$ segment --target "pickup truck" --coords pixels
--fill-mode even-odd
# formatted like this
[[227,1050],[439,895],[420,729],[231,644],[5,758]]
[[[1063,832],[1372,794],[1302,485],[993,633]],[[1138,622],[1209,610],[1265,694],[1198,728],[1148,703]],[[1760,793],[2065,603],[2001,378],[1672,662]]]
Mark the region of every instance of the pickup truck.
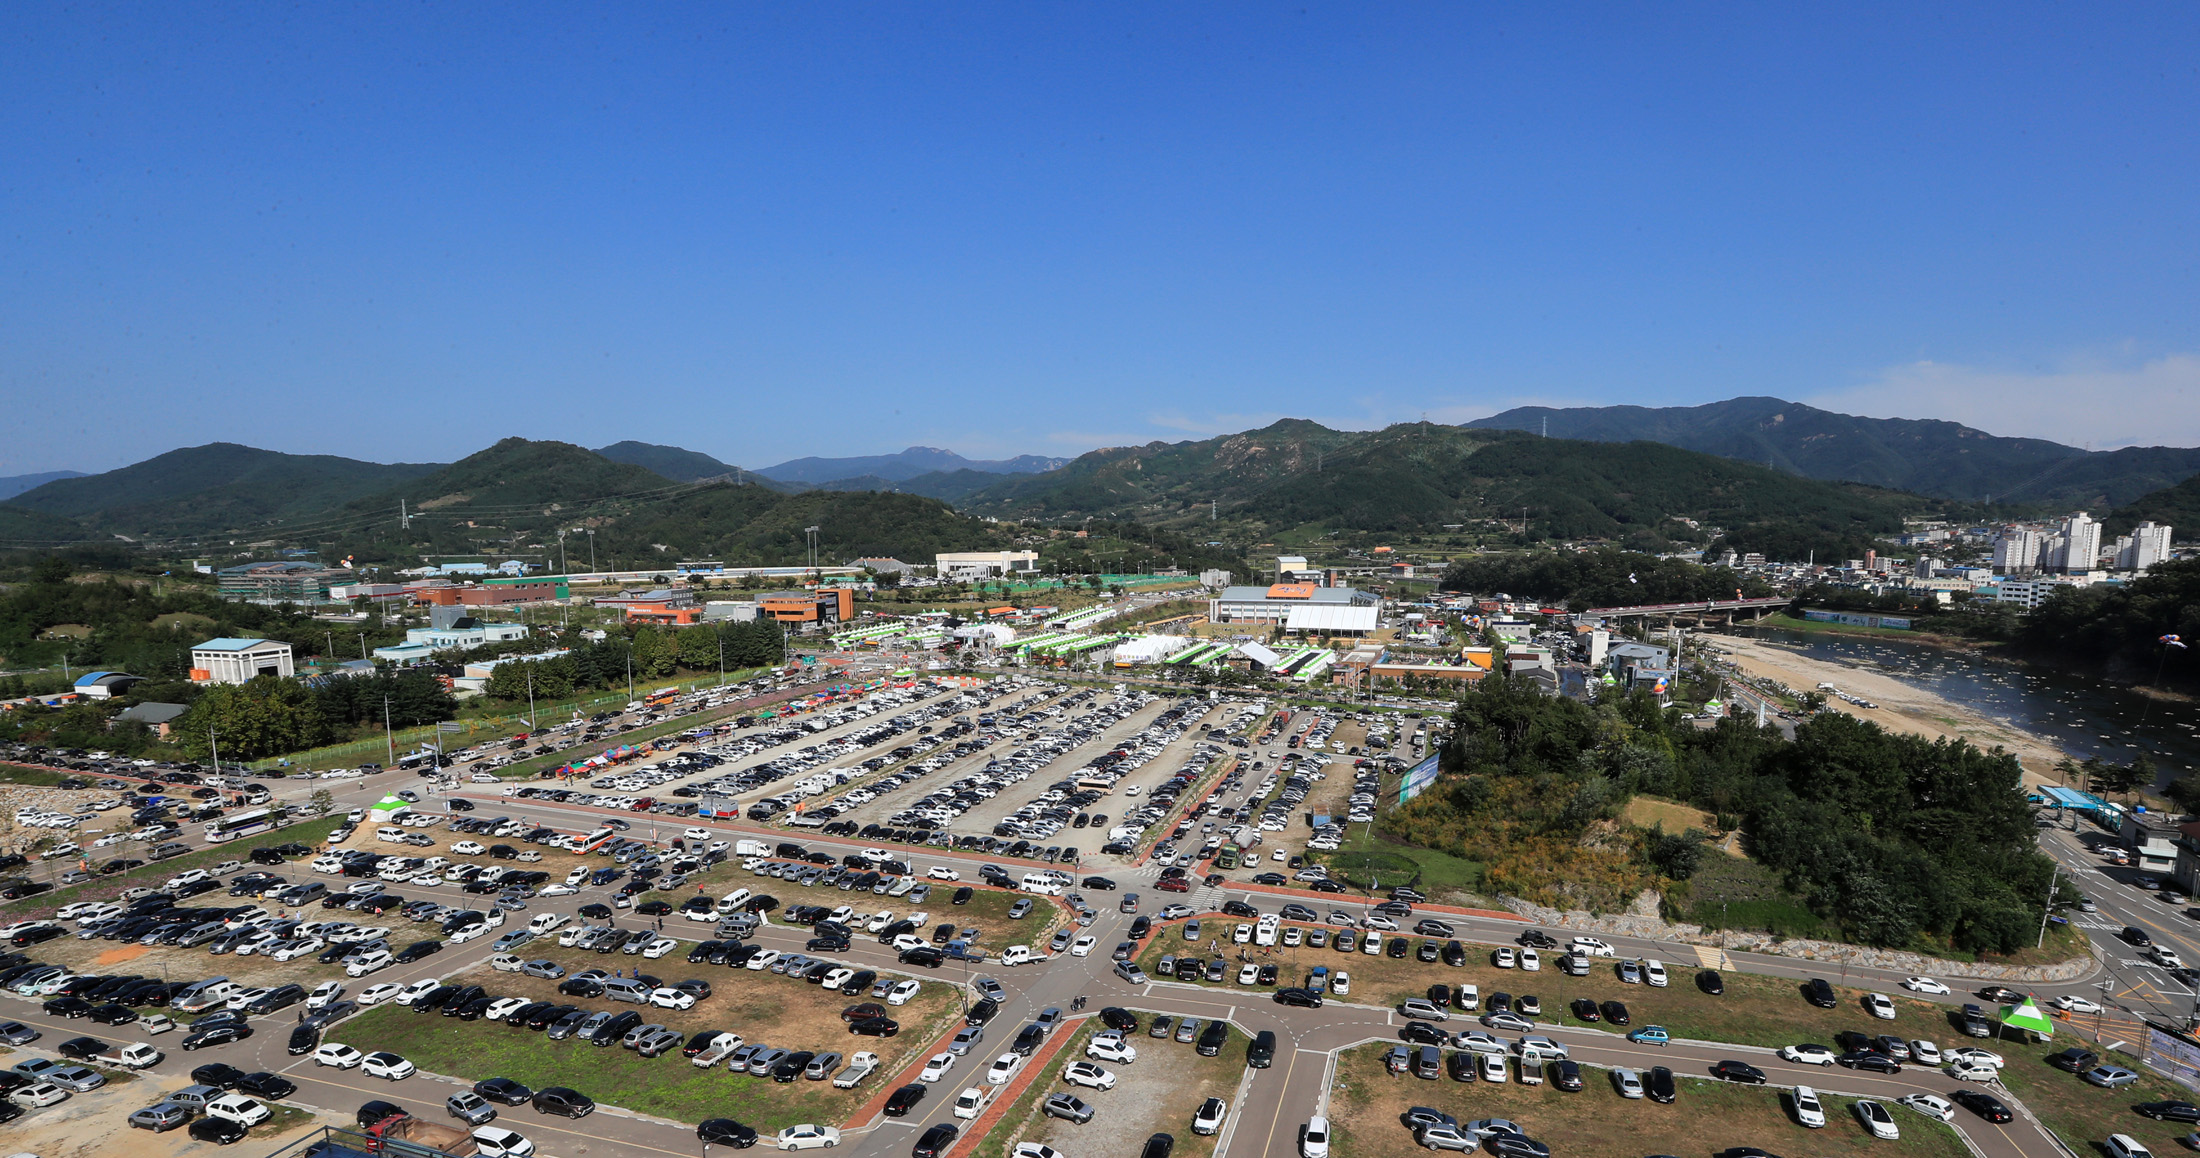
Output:
[[380,1120],[362,1132],[379,1143],[379,1147],[370,1142],[369,1148],[408,1158],[469,1158],[480,1153],[479,1148],[471,1132],[400,1113]]
[[835,1088],[845,1089],[853,1088],[878,1069],[879,1065],[878,1055],[869,1051],[862,1051],[853,1055],[848,1066],[835,1076],[832,1083]]
[[1523,1053],[1520,1059],[1518,1073],[1518,1083],[1525,1085],[1539,1085],[1544,1083],[1544,1062],[1540,1055],[1535,1053]]
[[159,1063],[165,1056],[163,1052],[147,1043],[132,1043],[109,1052],[97,1055],[89,1059],[94,1064],[134,1070],[146,1068]]

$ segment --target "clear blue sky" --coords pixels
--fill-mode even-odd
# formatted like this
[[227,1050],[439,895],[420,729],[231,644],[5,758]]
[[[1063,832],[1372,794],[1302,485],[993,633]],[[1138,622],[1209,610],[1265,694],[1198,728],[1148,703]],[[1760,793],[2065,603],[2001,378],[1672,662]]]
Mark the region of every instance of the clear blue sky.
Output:
[[2196,266],[2200,10],[2189,4],[1886,6],[1074,5],[17,5],[0,12],[0,471],[111,467],[216,438],[382,460],[450,460],[510,433],[599,445],[626,438],[685,445],[743,465],[932,444],[986,456],[1202,436],[1290,415],[1361,427],[1421,416],[1461,421],[1522,402],[1680,404],[1765,393],[1879,414],[1935,415],[2062,441],[2200,443],[2200,266]]

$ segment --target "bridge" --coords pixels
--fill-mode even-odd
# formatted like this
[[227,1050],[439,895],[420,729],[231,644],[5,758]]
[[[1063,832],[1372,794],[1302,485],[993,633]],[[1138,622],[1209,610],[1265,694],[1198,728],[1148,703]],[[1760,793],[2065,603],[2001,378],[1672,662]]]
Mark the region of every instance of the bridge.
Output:
[[1761,597],[1756,598],[1717,600],[1589,609],[1577,615],[1605,618],[1621,618],[1633,616],[1651,617],[1662,616],[1676,618],[1683,616],[1703,617],[1724,612],[1728,623],[1733,622],[1735,612],[1749,613],[1753,618],[1786,608],[1793,601],[1787,597]]

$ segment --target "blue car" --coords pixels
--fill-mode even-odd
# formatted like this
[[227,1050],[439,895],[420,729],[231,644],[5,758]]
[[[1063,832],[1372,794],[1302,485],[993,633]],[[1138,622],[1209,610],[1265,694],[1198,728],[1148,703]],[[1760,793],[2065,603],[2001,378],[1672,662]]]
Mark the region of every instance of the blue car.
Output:
[[1650,1025],[1633,1030],[1626,1037],[1631,1042],[1651,1044],[1666,1046],[1670,1044],[1668,1032],[1662,1026]]

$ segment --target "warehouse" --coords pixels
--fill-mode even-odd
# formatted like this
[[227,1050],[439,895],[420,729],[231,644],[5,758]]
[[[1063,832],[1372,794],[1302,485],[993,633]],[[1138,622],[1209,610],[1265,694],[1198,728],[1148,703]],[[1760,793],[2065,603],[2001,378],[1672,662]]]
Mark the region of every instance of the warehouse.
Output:
[[1216,623],[1255,624],[1283,627],[1286,631],[1326,635],[1367,635],[1376,630],[1381,600],[1374,595],[1344,587],[1328,587],[1305,583],[1279,583],[1268,586],[1231,586],[1210,602],[1209,620]]

